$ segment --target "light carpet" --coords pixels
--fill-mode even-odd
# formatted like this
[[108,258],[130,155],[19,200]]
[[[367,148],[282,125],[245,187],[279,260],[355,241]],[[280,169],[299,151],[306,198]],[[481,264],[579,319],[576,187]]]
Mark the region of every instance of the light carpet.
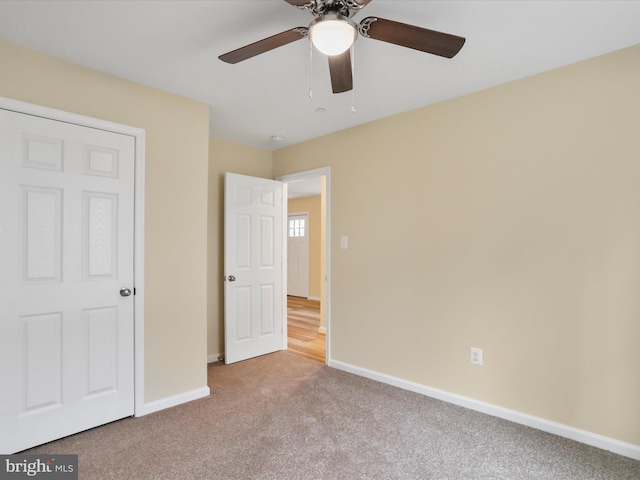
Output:
[[211,364],[207,370],[212,396],[142,417],[125,419],[33,449],[25,453],[79,454],[79,479],[243,479],[362,479],[521,480],[534,479],[557,480],[609,480],[640,479],[640,462],[537,430],[337,370],[287,352],[279,352],[231,365]]

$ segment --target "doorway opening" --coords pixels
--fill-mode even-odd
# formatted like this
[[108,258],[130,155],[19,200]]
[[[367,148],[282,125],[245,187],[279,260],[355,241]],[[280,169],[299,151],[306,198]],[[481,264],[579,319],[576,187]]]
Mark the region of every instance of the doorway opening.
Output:
[[[287,316],[285,342],[285,348],[295,353],[330,365],[330,271],[330,167],[316,169],[278,177],[286,186],[285,218],[288,218],[286,233],[287,257],[287,282]],[[300,239],[306,235],[308,239],[308,260],[304,256],[304,247],[300,247]],[[300,290],[300,275],[307,275],[308,291]],[[300,265],[300,258],[308,265]],[[304,217],[305,223],[300,222]]]
[[287,334],[288,350],[299,355],[324,363],[326,362],[326,333],[320,330],[320,310],[321,302],[318,300],[312,300],[307,298],[287,295]]

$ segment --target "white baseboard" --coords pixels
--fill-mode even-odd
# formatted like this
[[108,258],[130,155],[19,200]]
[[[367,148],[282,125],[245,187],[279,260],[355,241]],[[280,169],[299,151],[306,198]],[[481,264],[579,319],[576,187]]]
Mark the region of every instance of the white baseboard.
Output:
[[319,333],[326,334],[326,327],[319,327]]
[[555,422],[466,397],[391,376],[335,360],[329,360],[328,365],[334,368],[410,391],[421,394],[470,409],[534,428],[634,459],[640,460],[640,446],[628,443]]
[[145,403],[141,413],[136,412],[136,416],[142,416],[195,400],[206,397],[210,395],[210,390],[208,386],[206,386],[187,392],[151,402]]
[[222,353],[218,353],[216,354],[208,355],[207,359],[207,363],[212,363],[220,361],[220,357],[224,355]]

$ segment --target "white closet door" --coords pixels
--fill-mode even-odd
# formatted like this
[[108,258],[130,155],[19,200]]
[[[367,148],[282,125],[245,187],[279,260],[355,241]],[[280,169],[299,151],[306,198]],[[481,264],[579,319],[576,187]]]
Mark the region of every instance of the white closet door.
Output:
[[127,296],[127,289],[133,290],[134,216],[134,137],[0,109],[0,341],[0,453],[9,454],[118,419],[132,415],[134,406],[133,317],[133,296]]

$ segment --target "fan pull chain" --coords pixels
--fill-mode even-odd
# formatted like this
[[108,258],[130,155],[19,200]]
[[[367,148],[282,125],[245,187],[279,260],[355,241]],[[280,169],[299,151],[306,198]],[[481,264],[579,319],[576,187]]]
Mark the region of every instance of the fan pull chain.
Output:
[[309,99],[313,98],[312,86],[313,72],[313,46],[311,42],[312,41],[309,41],[310,53],[309,60],[310,58],[309,65]]
[[352,77],[352,100],[351,111],[352,113],[356,113],[355,100],[355,51],[353,43],[350,48],[351,50],[351,65],[352,73],[351,71]]

